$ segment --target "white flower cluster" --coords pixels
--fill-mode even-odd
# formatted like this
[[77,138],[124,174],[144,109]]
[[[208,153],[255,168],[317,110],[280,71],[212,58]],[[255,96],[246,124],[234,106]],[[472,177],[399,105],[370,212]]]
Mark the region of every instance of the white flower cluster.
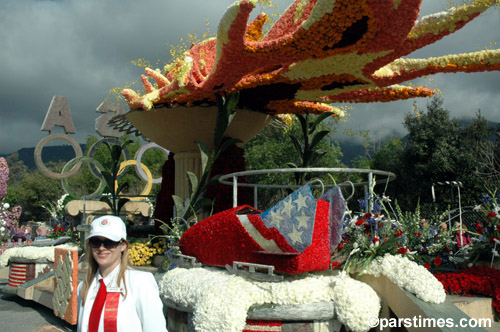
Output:
[[444,303],[446,295],[442,284],[425,268],[401,255],[391,255],[387,254],[383,257],[379,257],[373,261],[365,273],[378,277],[378,276],[383,275],[396,284],[414,294],[424,301],[434,303]]
[[336,305],[335,310],[338,320],[355,332],[362,331],[367,331],[372,327],[370,323],[372,317],[378,317],[380,309],[380,301],[376,292],[366,284],[346,276],[337,278],[331,290],[332,297],[333,301]]
[[453,17],[452,16],[456,9],[453,7],[449,9],[448,10],[439,12],[428,15],[425,16],[419,19],[415,24],[412,32],[417,31],[420,29],[423,31],[430,28],[427,27],[432,26],[434,30],[440,23],[445,21],[451,17]]
[[56,204],[49,202],[49,206],[40,205],[50,213],[51,217],[57,220],[61,219],[64,214],[64,207],[65,209],[64,201],[68,195],[69,194],[63,194],[56,202]]
[[60,212],[63,212],[65,206],[64,204],[64,200],[70,195],[66,193],[67,194],[64,194],[57,200],[56,205],[56,210]]
[[372,317],[377,317],[380,309],[380,302],[376,293],[367,285],[345,276],[339,276],[333,271],[310,274],[306,276],[293,276],[285,278],[283,282],[259,282],[232,275],[220,269],[206,268],[196,268],[190,269],[176,268],[166,273],[159,278],[160,293],[163,297],[172,301],[179,305],[193,309],[193,321],[196,331],[222,331],[235,332],[242,331],[245,325],[248,310],[253,305],[269,304],[284,305],[291,305],[330,301],[334,303],[338,320],[355,332],[368,331],[370,327],[367,322]]
[[410,38],[418,38],[430,33],[437,34],[445,30],[448,30],[452,32],[456,30],[459,22],[468,21],[472,15],[483,12],[496,4],[496,0],[476,0],[471,3],[456,7],[452,7],[446,11],[426,16],[421,19],[415,26],[410,33]]
[[54,262],[54,248],[64,248],[77,250],[79,248],[73,244],[64,244],[59,246],[41,247],[31,246],[8,248],[0,257],[0,266],[5,267],[8,263],[10,258],[12,257],[28,259],[36,260],[37,259],[46,259],[49,261]]

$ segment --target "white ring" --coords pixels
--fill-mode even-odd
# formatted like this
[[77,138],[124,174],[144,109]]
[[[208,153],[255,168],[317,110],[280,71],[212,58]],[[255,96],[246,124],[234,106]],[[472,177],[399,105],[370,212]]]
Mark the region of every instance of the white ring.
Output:
[[[141,164],[141,160],[143,155],[148,149],[157,148],[161,150],[165,155],[168,161],[168,159],[169,151],[166,149],[153,142],[152,142],[143,146],[137,151],[135,159],[136,159],[136,172],[143,181],[148,181],[147,175],[146,174],[142,169]],[[153,179],[152,182],[154,184],[158,184],[162,182],[162,177],[158,177],[160,178]]]
[[66,141],[70,143],[74,150],[75,154],[75,158],[82,157],[83,154],[80,146],[76,140],[69,136],[65,134],[57,133],[59,134],[51,134],[45,137],[39,141],[35,149],[34,156],[36,165],[40,171],[48,177],[61,180],[77,173],[81,166],[81,162],[79,162],[75,165],[66,173],[57,173],[49,170],[44,164],[42,158],[42,153],[44,145],[48,142],[55,139],[61,139]]

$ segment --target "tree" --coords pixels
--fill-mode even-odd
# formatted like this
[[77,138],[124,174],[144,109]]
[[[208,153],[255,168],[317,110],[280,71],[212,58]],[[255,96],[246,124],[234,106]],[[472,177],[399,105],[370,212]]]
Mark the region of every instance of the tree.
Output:
[[459,125],[457,121],[449,118],[449,112],[442,107],[443,102],[442,98],[434,98],[427,106],[427,112],[417,112],[416,115],[409,114],[405,117],[404,124],[409,133],[402,159],[402,168],[401,177],[405,180],[399,182],[402,191],[406,193],[405,197],[401,197],[399,201],[403,207],[413,209],[419,198],[422,204],[432,202],[431,189],[432,185],[440,181],[458,181],[455,167],[456,157],[460,151],[457,147]]
[[[376,147],[372,144],[364,144],[373,150],[368,157],[358,158],[356,166],[394,172],[396,176],[396,180],[392,182],[387,193],[391,197],[398,199],[399,204],[406,210],[415,209],[417,202],[421,202],[423,211],[427,209],[432,202],[431,188],[434,183],[438,206],[440,210],[457,207],[456,188],[444,185],[440,186],[437,182],[454,181],[460,181],[463,186],[461,190],[462,206],[477,204],[488,185],[492,183],[491,179],[496,177],[495,169],[500,163],[495,163],[495,145],[491,140],[493,130],[485,119],[478,112],[470,124],[460,127],[458,120],[450,117],[449,112],[442,107],[442,99],[434,98],[427,106],[427,110],[407,114],[404,123],[409,132],[406,138],[393,138]],[[365,136],[365,141],[369,140],[369,136]]]
[[[60,198],[63,192],[60,181],[47,177],[38,170],[28,171],[22,162],[18,160],[16,155],[11,155],[8,159],[9,166],[11,160],[13,166],[12,171],[13,177],[9,178],[7,194],[5,200],[11,205],[20,205],[22,208],[22,213],[20,218],[20,222],[24,222],[32,220],[39,221],[50,221],[50,214],[42,205],[49,206],[49,202],[54,203]],[[49,163],[48,168],[52,170],[62,166],[63,162],[57,164]]]
[[493,192],[500,187],[500,125],[498,123],[493,140],[484,141],[478,146],[477,153],[478,154],[476,174],[483,179],[484,185],[488,192]]
[[485,177],[479,170],[480,166],[480,161],[483,156],[484,146],[493,146],[493,142],[490,141],[490,137],[492,137],[494,130],[488,123],[488,121],[482,116],[479,110],[470,125],[459,129],[458,148],[459,152],[456,157],[456,165],[455,165],[457,177],[463,183],[464,193],[463,205],[477,205],[482,195],[487,192],[487,188],[493,189],[495,183],[491,178]]

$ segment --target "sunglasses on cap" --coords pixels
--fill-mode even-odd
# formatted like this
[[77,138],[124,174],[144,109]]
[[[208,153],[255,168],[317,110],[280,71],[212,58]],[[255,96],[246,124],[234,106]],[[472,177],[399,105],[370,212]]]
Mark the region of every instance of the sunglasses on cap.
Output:
[[100,248],[102,244],[107,249],[111,249],[116,248],[121,241],[116,242],[108,239],[101,239],[94,237],[93,237],[88,240],[89,242],[89,244],[93,249]]

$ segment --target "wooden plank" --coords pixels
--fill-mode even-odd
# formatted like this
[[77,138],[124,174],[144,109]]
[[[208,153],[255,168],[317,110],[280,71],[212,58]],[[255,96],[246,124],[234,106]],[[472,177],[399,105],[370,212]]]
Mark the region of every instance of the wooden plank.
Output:
[[324,321],[333,319],[335,315],[333,302],[324,302],[296,305],[260,305],[251,307],[248,312],[247,319],[256,320],[275,320],[298,321]]
[[455,326],[451,327],[445,326],[441,327],[435,326],[415,326],[414,321],[419,325],[430,324],[430,320],[425,320],[429,318],[437,323],[443,320],[452,319],[454,324],[459,324],[462,319],[468,320],[471,318],[447,300],[441,304],[428,303],[419,299],[413,294],[402,289],[384,276],[376,277],[364,275],[359,278],[359,280],[368,284],[373,288],[399,319],[412,319],[412,326],[406,328],[410,332],[421,332],[424,328],[426,332],[456,332],[458,327],[461,332],[488,332],[484,328],[476,327],[459,327]]
[[51,271],[37,278],[31,280],[17,287],[17,295],[27,300],[33,300],[34,292],[34,288],[37,286],[44,286],[53,287],[54,271]]
[[9,275],[9,269],[10,271],[9,267],[0,267],[0,279],[8,279]]

